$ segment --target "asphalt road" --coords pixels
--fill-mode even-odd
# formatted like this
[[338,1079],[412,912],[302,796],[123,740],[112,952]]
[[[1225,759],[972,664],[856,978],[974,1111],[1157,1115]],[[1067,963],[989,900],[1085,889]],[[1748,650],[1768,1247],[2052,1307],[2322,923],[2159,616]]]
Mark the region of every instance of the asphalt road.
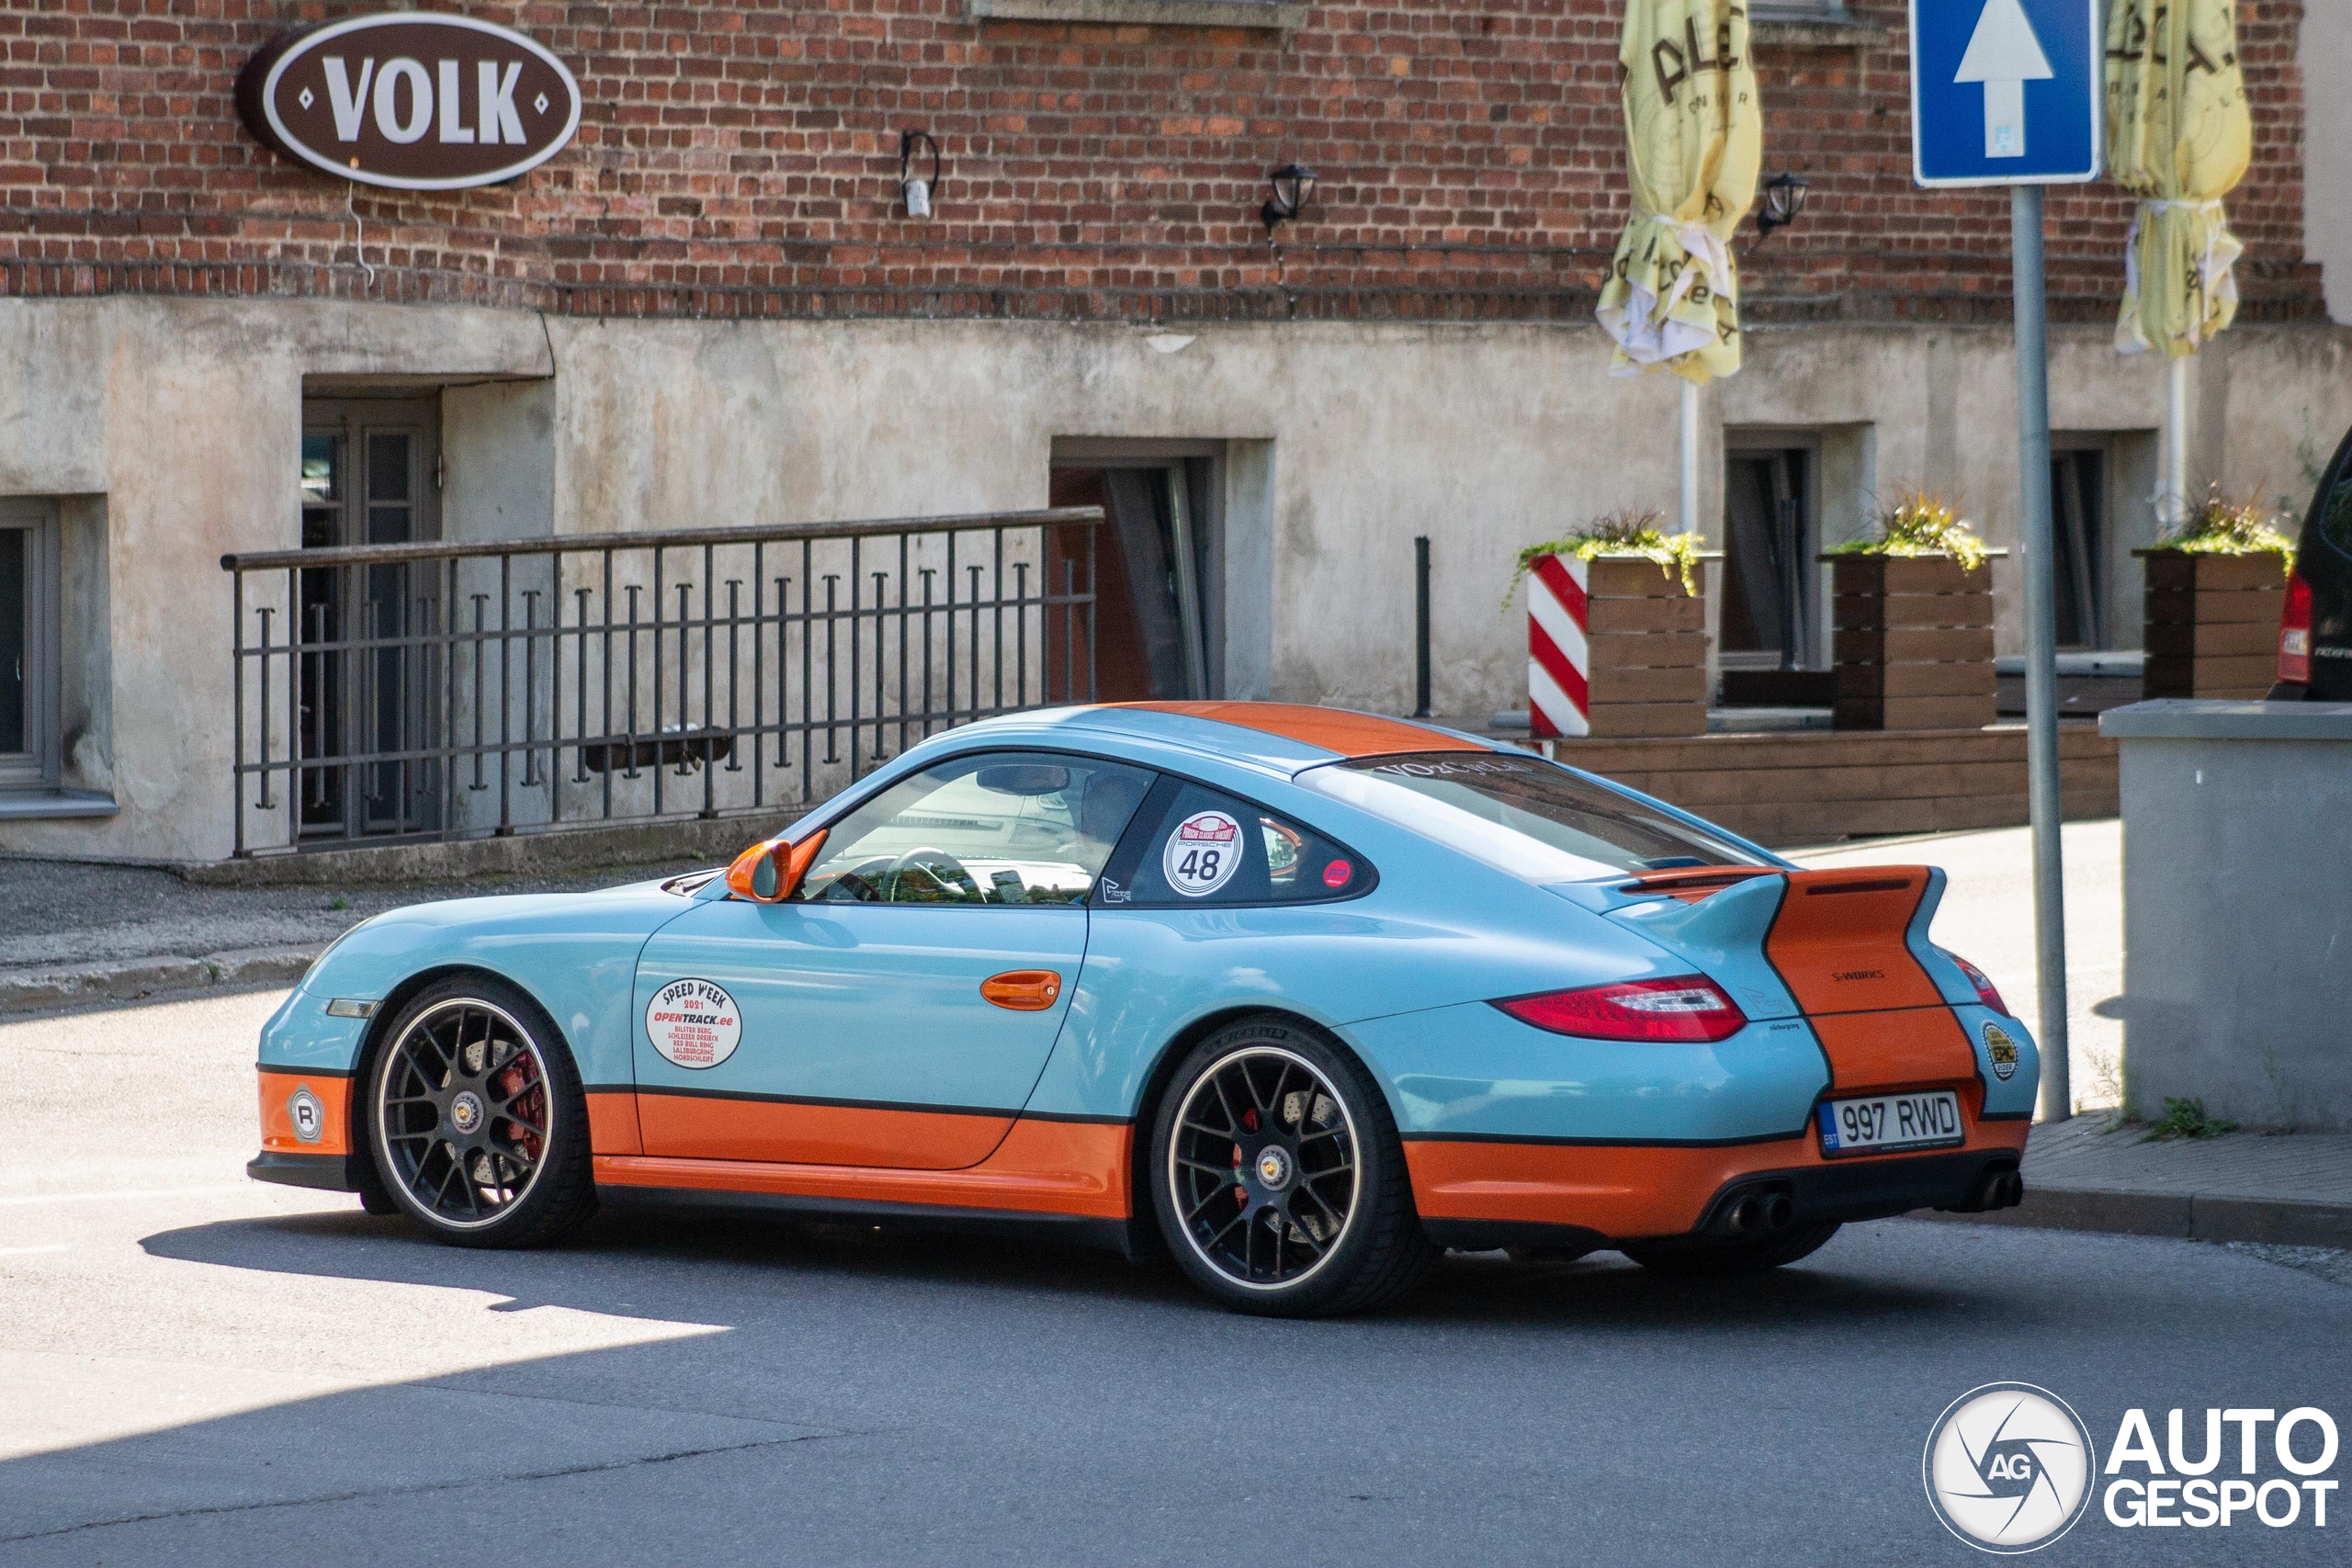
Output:
[[[2352,1289],[2238,1252],[2186,1243],[1897,1221],[1851,1228],[1806,1263],[1760,1280],[1699,1286],[1654,1278],[1611,1256],[1538,1269],[1457,1257],[1408,1308],[1374,1319],[1281,1324],[1221,1314],[1168,1272],[1042,1245],[808,1231],[774,1224],[604,1221],[562,1251],[509,1255],[440,1248],[338,1198],[250,1185],[253,1034],[277,997],[244,995],[0,1024],[0,1563],[1863,1563],[1982,1561],[1937,1524],[1921,1492],[1921,1448],[1936,1415],[1975,1384],[2022,1379],[2071,1401],[2105,1453],[2127,1406],[2190,1408],[2322,1405],[2352,1427]],[[2042,1559],[2054,1562],[2342,1562],[2352,1503],[2338,1495],[2327,1527],[2123,1529],[2092,1514]]]

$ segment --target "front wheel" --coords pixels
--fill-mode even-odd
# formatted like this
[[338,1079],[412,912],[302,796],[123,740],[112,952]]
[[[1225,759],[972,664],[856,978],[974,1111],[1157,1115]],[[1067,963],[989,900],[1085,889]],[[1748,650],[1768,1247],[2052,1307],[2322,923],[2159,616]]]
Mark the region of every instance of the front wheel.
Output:
[[1150,1159],[1154,1207],[1169,1249],[1193,1282],[1232,1309],[1267,1315],[1306,1316],[1361,1311],[1396,1299],[1421,1280],[1441,1255],[1421,1232],[1396,1130],[1384,1098],[1361,1065],[1312,1031],[1283,1021],[1251,1020],[1227,1026],[1194,1048],[1181,1064],[1155,1117]]
[[551,1242],[586,1219],[595,1207],[584,1095],[571,1057],[546,1013],[516,988],[487,976],[458,976],[431,985],[408,1003],[388,1032],[368,1073],[368,1127],[374,1166],[391,1201],[441,1241],[461,1246],[518,1247]]
[[1663,1273],[1688,1276],[1721,1276],[1762,1272],[1800,1260],[1816,1251],[1838,1233],[1841,1224],[1836,1222],[1795,1227],[1772,1235],[1750,1238],[1673,1237],[1623,1245],[1623,1254],[1645,1269]]

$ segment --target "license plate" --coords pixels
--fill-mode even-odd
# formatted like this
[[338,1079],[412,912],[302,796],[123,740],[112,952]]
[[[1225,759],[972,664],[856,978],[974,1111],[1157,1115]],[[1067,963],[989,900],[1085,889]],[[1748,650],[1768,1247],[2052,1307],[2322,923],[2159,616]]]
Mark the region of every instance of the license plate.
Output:
[[1825,1156],[1891,1152],[1962,1145],[1965,1136],[1956,1095],[1947,1090],[1854,1098],[1823,1102],[1817,1114]]

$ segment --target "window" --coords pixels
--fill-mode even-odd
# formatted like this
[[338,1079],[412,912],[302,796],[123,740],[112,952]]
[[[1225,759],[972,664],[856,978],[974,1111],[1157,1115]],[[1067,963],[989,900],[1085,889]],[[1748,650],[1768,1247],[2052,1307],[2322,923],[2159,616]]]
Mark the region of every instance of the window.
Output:
[[1298,783],[1532,882],[1546,884],[1686,866],[1772,863],[1764,857],[1627,795],[1531,756],[1438,752],[1362,760],[1316,768],[1299,775]]
[[62,759],[59,732],[60,690],[60,538],[57,511],[48,500],[0,499],[0,789],[53,791],[60,786]]
[[2108,645],[2103,632],[2107,602],[2107,543],[2103,504],[2106,488],[2106,454],[2103,448],[2084,447],[2054,451],[2051,459],[2051,491],[2056,568],[2056,645],[2063,649],[2098,649]]
[[1376,879],[1371,866],[1352,852],[1246,801],[1188,781],[1166,778],[1145,805],[1102,883],[1098,903],[1108,906],[1172,907],[1288,903],[1354,897],[1370,890]]
[[807,901],[974,906],[1083,904],[1129,820],[1152,787],[1154,775],[1144,770],[1093,759],[1039,752],[999,752],[958,758],[896,783],[831,825],[825,846],[796,897]]

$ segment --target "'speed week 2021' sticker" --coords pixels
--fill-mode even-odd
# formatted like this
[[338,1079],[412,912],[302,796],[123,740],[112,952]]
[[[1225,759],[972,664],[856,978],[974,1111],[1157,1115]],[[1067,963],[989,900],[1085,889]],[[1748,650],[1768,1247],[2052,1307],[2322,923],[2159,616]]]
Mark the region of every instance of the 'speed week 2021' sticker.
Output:
[[699,978],[680,978],[663,987],[650,1002],[645,1018],[648,1035],[655,1050],[666,1060],[691,1070],[713,1067],[728,1060],[740,1043],[741,1030],[740,1010],[731,996],[717,984]]
[[1185,818],[1167,840],[1163,852],[1163,874],[1170,886],[1182,897],[1201,897],[1213,894],[1229,881],[1238,868],[1242,858],[1241,825],[1229,814],[1207,809]]

